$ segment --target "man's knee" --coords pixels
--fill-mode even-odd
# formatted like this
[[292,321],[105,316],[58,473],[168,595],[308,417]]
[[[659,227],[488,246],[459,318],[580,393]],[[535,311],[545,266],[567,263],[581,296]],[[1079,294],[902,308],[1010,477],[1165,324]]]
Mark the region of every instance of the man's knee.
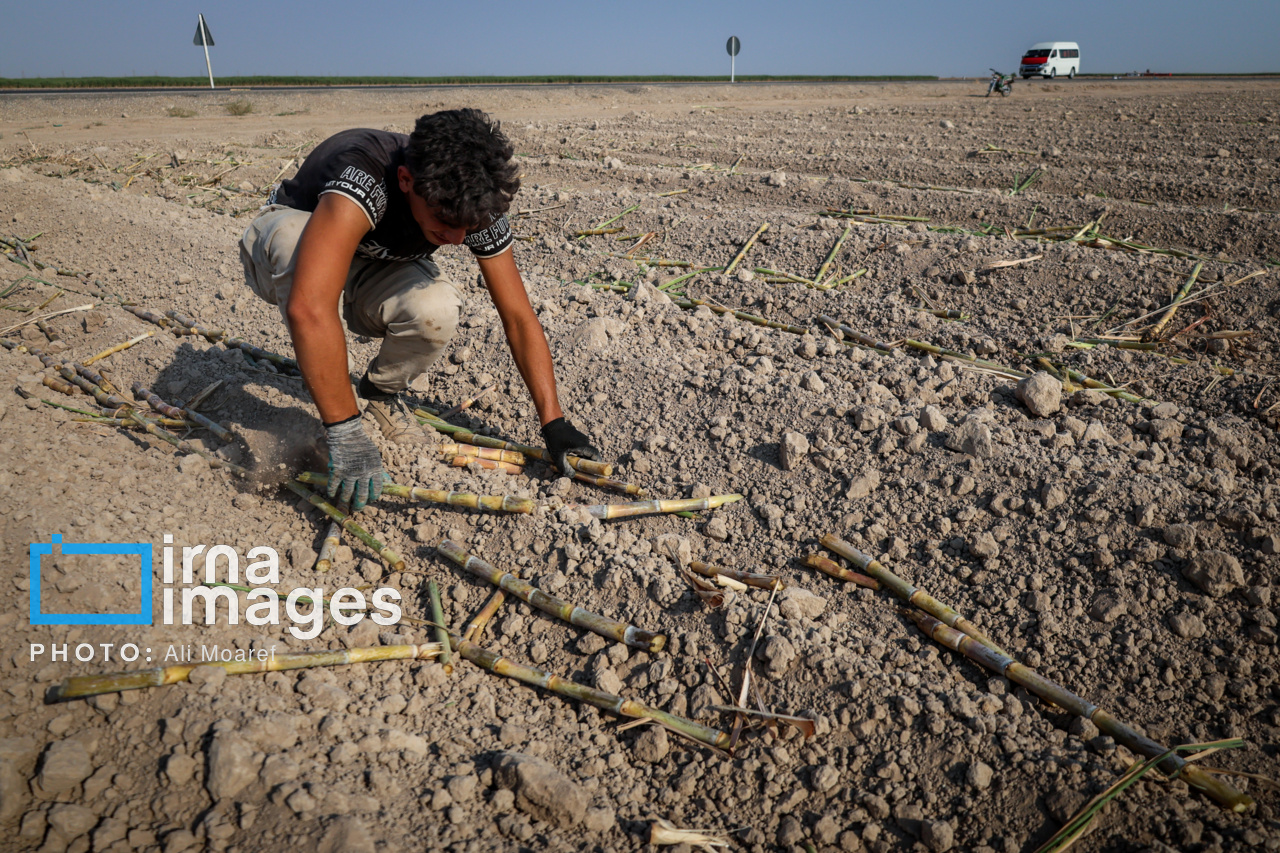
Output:
[[453,338],[457,328],[461,303],[455,287],[447,281],[438,279],[427,286],[415,287],[399,295],[388,308],[390,309],[387,326],[390,332],[398,337],[415,338],[429,345],[443,346]]

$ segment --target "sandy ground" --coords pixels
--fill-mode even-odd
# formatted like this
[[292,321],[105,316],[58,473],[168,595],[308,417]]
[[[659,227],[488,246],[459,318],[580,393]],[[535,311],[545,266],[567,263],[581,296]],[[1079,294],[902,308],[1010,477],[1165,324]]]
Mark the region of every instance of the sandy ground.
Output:
[[[199,410],[235,431],[233,442],[196,430],[195,446],[252,470],[248,484],[162,442],[41,403],[94,407],[41,385],[50,371],[25,350],[0,350],[0,547],[7,590],[0,722],[0,848],[19,850],[631,850],[647,843],[652,820],[728,833],[738,850],[1034,850],[1136,759],[1130,748],[924,636],[890,595],[836,580],[802,565],[834,533],[972,619],[1014,656],[1165,745],[1243,738],[1203,764],[1277,777],[1276,577],[1279,560],[1280,81],[1084,81],[1016,84],[1010,98],[982,98],[985,82],[892,85],[520,88],[76,96],[0,95],[0,237],[30,239],[39,277],[4,259],[2,328],[59,309],[94,306],[34,324],[0,334],[12,343],[76,361],[150,330],[153,336],[94,365],[126,396],[138,380],[172,403],[222,380]],[[385,498],[360,521],[407,562],[394,573],[363,543],[346,537],[328,574],[314,571],[325,524],[279,482],[318,461],[318,423],[300,382],[235,349],[158,329],[119,305],[179,311],[277,353],[292,353],[280,316],[244,286],[235,241],[273,184],[327,134],[353,125],[407,130],[418,113],[468,104],[501,118],[524,164],[515,253],[556,355],[563,404],[627,479],[663,499],[742,493],[744,500],[695,517],[657,516],[600,522],[572,507],[625,498],[556,477],[536,461],[514,476],[386,449],[397,483],[534,499],[535,513],[515,516]],[[235,677],[205,666],[189,682],[50,706],[45,693],[65,677],[158,665],[188,650],[294,651],[427,642],[425,581],[441,584],[449,624],[464,625],[490,589],[435,553],[444,536],[570,603],[669,636],[663,652],[632,650],[508,600],[482,640],[497,654],[733,733],[734,717],[711,707],[735,702],[758,624],[752,705],[813,719],[815,733],[747,726],[729,756],[649,724],[619,730],[615,715],[458,663],[395,661]],[[195,586],[180,576],[183,547],[229,545],[244,569],[257,545],[280,553],[275,589],[396,588],[408,618],[395,625],[323,623],[316,638],[289,631],[311,621],[229,625],[225,601],[212,624],[162,624],[163,595]],[[1280,850],[1275,789],[1229,776],[1257,805],[1236,815],[1186,785],[1150,779],[1128,790],[1075,850]],[[471,260],[451,250],[437,256],[469,294],[457,340],[437,371],[416,388],[424,405],[446,408],[493,384],[497,390],[453,420],[514,441],[537,442],[537,424]],[[151,626],[31,626],[27,543],[66,542],[145,542],[155,549],[151,602],[143,602],[136,558],[56,554],[41,561],[42,612],[116,613],[155,607]],[[786,585],[766,617],[767,589],[726,590],[716,608],[699,597],[683,569],[690,559],[781,577]],[[1199,264],[1188,298],[1144,351],[1117,347],[1145,336]],[[770,225],[735,271],[686,272],[725,266],[763,222]],[[354,373],[375,353],[376,341],[350,338]],[[162,575],[167,535],[179,566],[171,584]],[[574,236],[627,211],[611,234]],[[1085,377],[1128,398],[1079,388]]]

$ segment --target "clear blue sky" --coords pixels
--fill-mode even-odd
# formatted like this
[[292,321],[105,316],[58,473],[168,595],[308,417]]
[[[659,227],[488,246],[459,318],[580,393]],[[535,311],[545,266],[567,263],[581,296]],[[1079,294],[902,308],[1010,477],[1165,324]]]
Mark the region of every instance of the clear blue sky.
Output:
[[1079,41],[1085,72],[1161,71],[1230,73],[1280,71],[1280,0],[1222,0],[1215,4],[1174,0],[1080,0],[1054,3],[921,0],[842,2],[756,0],[624,3],[610,2],[469,2],[238,0],[199,3],[188,0],[131,0],[128,4],[74,0],[0,1],[0,77],[64,76],[203,75],[203,54],[192,43],[198,10],[204,12],[217,45],[211,51],[215,75],[500,75],[599,74],[603,75],[728,74],[727,37],[738,34],[743,46],[736,67],[741,74],[913,74],[975,77],[993,66],[1012,72],[1022,51],[1036,40]]

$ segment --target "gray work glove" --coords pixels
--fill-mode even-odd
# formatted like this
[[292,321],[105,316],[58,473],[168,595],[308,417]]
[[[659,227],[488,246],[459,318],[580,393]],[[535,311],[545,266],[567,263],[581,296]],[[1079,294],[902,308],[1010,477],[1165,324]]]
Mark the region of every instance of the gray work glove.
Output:
[[571,476],[577,472],[568,462],[567,456],[571,455],[596,461],[600,458],[599,452],[591,443],[589,437],[577,429],[562,416],[542,427],[542,433],[548,450],[557,469],[566,476]]
[[350,502],[353,511],[359,511],[368,503],[380,498],[384,485],[389,479],[384,472],[380,452],[362,428],[360,415],[326,427],[329,451],[327,496],[332,499],[336,496],[340,503]]

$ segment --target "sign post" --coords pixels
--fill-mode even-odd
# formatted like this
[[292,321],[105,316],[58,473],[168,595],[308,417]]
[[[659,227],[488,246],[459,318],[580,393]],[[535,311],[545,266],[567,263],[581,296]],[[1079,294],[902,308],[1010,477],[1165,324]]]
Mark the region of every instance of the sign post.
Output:
[[215,44],[202,14],[199,13],[197,31],[192,43],[198,46],[203,46],[211,89],[215,89],[208,48]]
[[728,40],[726,47],[727,51],[731,58],[731,83],[735,81],[735,64],[736,56],[739,52],[741,47],[740,40],[735,36],[731,36]]

